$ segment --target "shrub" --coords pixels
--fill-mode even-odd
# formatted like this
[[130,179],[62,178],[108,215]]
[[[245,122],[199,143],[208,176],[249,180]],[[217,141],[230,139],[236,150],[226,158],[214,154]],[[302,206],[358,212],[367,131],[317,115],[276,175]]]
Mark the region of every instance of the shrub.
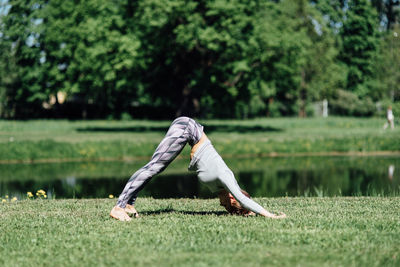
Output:
[[374,115],[376,109],[374,104],[372,100],[368,97],[364,99],[360,99],[357,95],[349,91],[338,89],[334,98],[329,101],[330,113],[336,115],[359,116],[370,116]]

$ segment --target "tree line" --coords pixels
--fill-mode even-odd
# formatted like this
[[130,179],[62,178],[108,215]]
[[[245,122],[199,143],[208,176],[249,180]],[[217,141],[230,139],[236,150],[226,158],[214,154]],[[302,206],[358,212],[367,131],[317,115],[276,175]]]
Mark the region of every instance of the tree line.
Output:
[[110,118],[170,118],[180,115],[186,115],[207,118],[244,118],[260,116],[312,116],[314,102],[328,99],[330,109],[334,114],[360,116],[375,115],[377,105],[400,107],[400,0],[394,0],[218,0],[73,0],[1,0],[0,5],[0,117],[6,118],[62,117]]

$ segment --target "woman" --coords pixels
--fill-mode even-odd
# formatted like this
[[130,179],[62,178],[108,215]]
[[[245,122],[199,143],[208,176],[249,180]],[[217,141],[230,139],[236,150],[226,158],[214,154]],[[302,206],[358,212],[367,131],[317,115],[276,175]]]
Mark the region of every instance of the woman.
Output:
[[118,200],[116,206],[110,211],[110,216],[121,221],[127,221],[132,220],[128,214],[138,217],[139,216],[134,206],[135,201],[138,193],[150,180],[154,176],[164,170],[179,154],[187,143],[192,146],[189,170],[196,171],[200,180],[208,185],[212,191],[219,191],[220,202],[231,214],[252,215],[258,214],[270,218],[285,218],[286,214],[277,215],[269,212],[252,200],[246,192],[241,190],[232,172],[227,166],[215,149],[203,131],[203,126],[192,119],[187,117],[179,117],[173,121],[166,135],[157,148],[150,161],[150,162],[133,174],[127,183]]
[[393,128],[394,130],[394,117],[393,113],[392,108],[390,105],[387,110],[386,116],[387,120],[387,122],[385,123],[383,128],[385,129],[390,125],[392,130]]

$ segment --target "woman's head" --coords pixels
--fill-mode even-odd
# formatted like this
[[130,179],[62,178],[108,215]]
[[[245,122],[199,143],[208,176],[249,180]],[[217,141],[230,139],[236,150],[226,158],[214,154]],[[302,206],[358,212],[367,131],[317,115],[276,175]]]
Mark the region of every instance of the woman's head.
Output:
[[[220,205],[225,207],[226,210],[230,213],[234,215],[248,215],[252,213],[252,212],[242,207],[239,202],[235,201],[237,200],[232,196],[232,194],[225,190],[223,190],[219,193]],[[242,190],[241,189],[242,192],[245,196],[250,198],[250,196],[246,191]]]

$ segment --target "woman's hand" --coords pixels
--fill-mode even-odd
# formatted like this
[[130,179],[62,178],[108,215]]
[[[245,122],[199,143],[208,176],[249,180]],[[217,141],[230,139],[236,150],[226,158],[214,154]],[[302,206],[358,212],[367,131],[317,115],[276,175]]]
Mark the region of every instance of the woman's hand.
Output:
[[278,219],[286,218],[287,217],[285,213],[281,212],[278,215],[276,214],[271,213],[265,210],[265,211],[260,214],[261,215],[267,217],[267,218]]
[[279,219],[286,218],[287,217],[285,213],[281,212],[279,212],[279,215],[274,214],[274,217],[271,217],[275,219]]
[[253,211],[249,211],[242,216],[246,216],[244,217],[252,216],[256,216],[256,213],[252,212]]

